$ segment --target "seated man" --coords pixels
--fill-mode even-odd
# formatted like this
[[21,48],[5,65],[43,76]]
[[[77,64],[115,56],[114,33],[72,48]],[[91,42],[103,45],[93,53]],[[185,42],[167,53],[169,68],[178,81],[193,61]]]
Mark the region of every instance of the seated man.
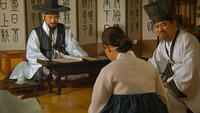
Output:
[[[36,82],[40,82],[43,77],[48,77],[46,76],[50,75],[48,67],[42,66],[41,64],[37,63],[36,59],[46,60],[50,60],[60,58],[66,58],[70,56],[68,55],[75,56],[88,56],[88,54],[81,48],[79,44],[76,40],[74,36],[71,32],[69,28],[68,28],[64,25],[60,23],[58,23],[59,16],[59,12],[63,12],[70,11],[70,8],[63,6],[61,6],[57,4],[57,0],[45,0],[45,4],[35,5],[33,7],[34,10],[41,11],[43,12],[42,17],[44,21],[42,25],[32,30],[28,38],[26,49],[26,56],[27,62],[23,61],[17,66],[15,68],[9,76],[4,79],[4,83],[16,81],[17,78],[21,76],[25,76],[27,78],[25,79],[30,79],[36,81]],[[75,78],[80,78],[83,76],[79,75],[80,76]]]

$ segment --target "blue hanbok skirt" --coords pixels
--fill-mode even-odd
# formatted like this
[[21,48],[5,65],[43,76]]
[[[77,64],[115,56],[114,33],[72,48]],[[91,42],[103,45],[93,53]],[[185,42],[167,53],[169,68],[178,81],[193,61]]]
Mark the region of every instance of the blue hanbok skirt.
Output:
[[156,93],[147,93],[143,94],[133,94],[119,95],[113,94],[110,98],[106,106],[102,109],[100,113],[168,113],[167,107],[165,103],[159,98],[158,97]]

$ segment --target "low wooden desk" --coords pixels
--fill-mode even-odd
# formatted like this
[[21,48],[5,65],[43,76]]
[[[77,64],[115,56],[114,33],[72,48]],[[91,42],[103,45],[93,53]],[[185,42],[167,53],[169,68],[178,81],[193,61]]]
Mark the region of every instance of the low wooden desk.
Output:
[[61,83],[61,76],[63,76],[75,74],[92,73],[99,73],[102,68],[103,67],[109,63],[110,61],[107,57],[103,56],[97,56],[99,57],[94,57],[98,59],[99,60],[89,61],[85,61],[73,62],[65,63],[53,61],[48,61],[37,59],[37,62],[43,65],[44,66],[48,67],[51,71],[51,75],[49,76],[48,77],[49,91],[52,92],[52,87],[53,89],[51,82],[52,78],[52,74],[56,75],[55,84],[57,88],[57,94],[60,94],[61,92],[60,81]]

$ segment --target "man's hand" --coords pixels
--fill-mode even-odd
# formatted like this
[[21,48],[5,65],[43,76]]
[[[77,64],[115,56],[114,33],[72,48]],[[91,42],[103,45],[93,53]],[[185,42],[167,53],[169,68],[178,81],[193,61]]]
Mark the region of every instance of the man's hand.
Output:
[[169,84],[168,86],[168,82],[163,82],[163,84],[165,88],[170,89]]

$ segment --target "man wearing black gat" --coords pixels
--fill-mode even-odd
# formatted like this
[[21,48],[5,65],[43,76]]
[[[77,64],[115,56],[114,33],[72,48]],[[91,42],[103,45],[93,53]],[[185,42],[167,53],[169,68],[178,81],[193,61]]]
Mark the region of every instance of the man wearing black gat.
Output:
[[160,40],[159,44],[153,55],[153,57],[149,59],[149,63],[153,64],[153,65],[157,70],[160,75],[168,97],[169,107],[169,113],[200,113],[200,45],[196,37],[189,33],[182,30],[179,30],[176,26],[176,22],[173,17],[173,12],[169,9],[172,9],[171,5],[167,5],[168,0],[160,0],[157,2],[153,2],[144,6],[144,9],[149,17],[153,22],[155,31]]
[[94,85],[92,96],[92,101],[89,108],[89,113],[168,113],[167,106],[167,99],[165,91],[160,78],[157,72],[152,65],[145,61],[136,57],[134,53],[130,50],[133,46],[132,42],[119,27],[110,27],[105,30],[102,35],[102,42],[105,52],[108,57],[112,62],[107,65],[103,68],[98,76]]
[[11,74],[9,79],[14,80],[21,76],[25,76],[27,79],[31,79],[39,83],[42,78],[42,76],[47,76],[51,78],[52,77],[49,72],[49,69],[44,66],[40,65],[42,64],[37,63],[36,59],[47,60],[55,59],[60,58],[67,58],[70,56],[68,55],[75,56],[88,56],[88,54],[82,49],[69,28],[60,23],[58,23],[59,16],[59,12],[63,12],[70,11],[70,8],[64,6],[58,5],[57,0],[45,0],[45,4],[34,5],[32,9],[43,12],[42,17],[44,21],[42,25],[32,30],[28,38],[26,49],[26,57],[28,61],[29,62],[23,62],[18,65],[13,71]]

